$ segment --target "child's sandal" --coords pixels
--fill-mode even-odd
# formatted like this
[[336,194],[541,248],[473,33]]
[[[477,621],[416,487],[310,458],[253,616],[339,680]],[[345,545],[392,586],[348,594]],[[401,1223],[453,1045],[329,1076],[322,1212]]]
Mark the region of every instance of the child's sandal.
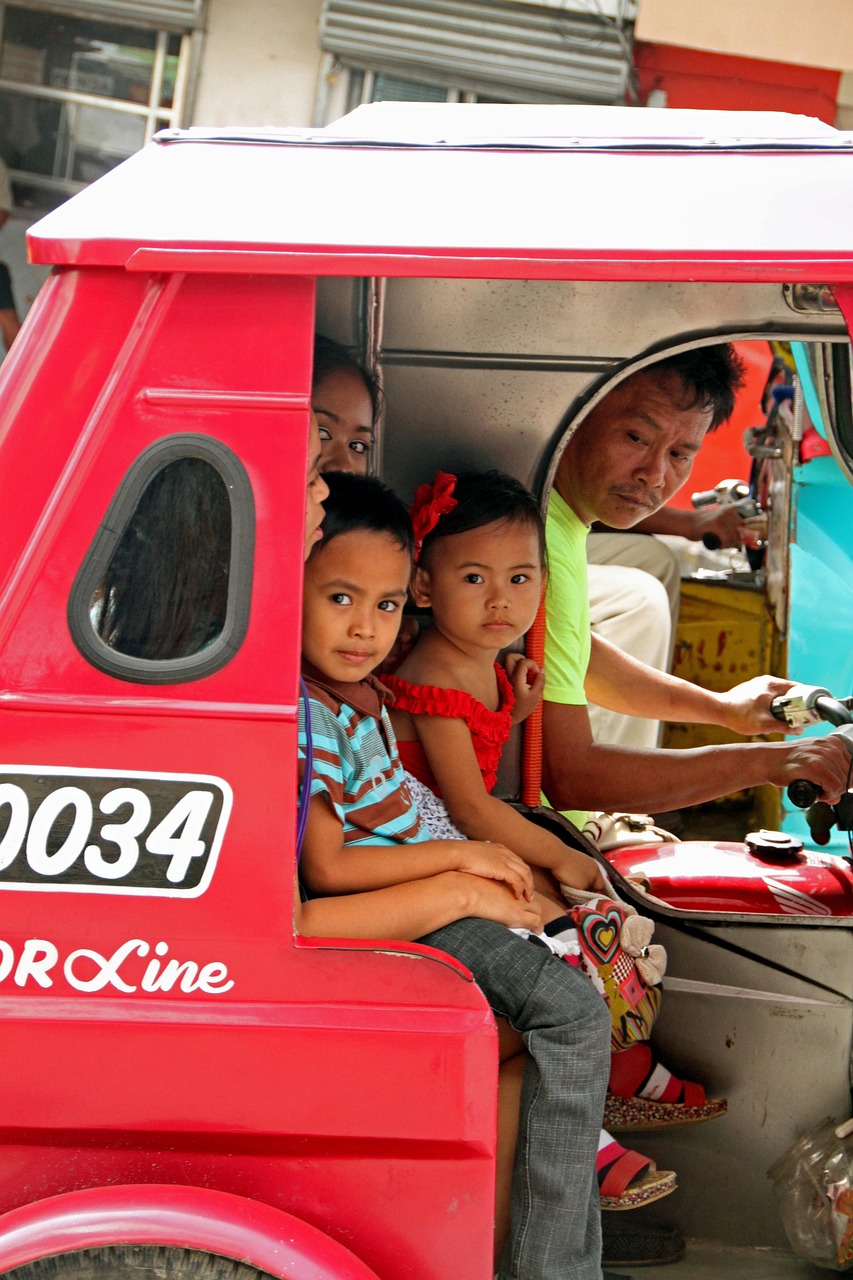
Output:
[[727,1109],[727,1100],[720,1098],[707,1099],[703,1086],[674,1076],[666,1067],[656,1061],[649,1045],[645,1041],[612,1056],[609,1086],[605,1107],[604,1122],[608,1129],[619,1132],[661,1128],[705,1121],[724,1114]]
[[668,1171],[659,1171],[652,1160],[635,1151],[627,1150],[614,1140],[610,1140],[600,1147],[596,1161],[596,1167],[602,1211],[627,1210],[637,1208],[664,1197],[676,1189],[676,1173]]

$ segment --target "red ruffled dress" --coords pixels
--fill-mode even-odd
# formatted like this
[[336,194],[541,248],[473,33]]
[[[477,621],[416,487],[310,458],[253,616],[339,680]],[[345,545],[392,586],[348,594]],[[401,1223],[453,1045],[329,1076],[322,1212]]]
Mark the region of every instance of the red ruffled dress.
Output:
[[[397,676],[383,675],[382,682],[393,692],[395,709],[415,715],[429,715],[463,720],[469,729],[475,753],[487,791],[491,792],[495,786],[501,753],[510,735],[512,711],[516,702],[513,691],[503,666],[495,664],[499,695],[499,705],[497,711],[491,711],[471,695],[462,691],[432,686],[414,685]],[[441,799],[441,792],[418,739],[408,742],[398,742],[399,756],[410,780],[420,785],[413,788],[417,804],[435,838],[463,838],[451,822]]]

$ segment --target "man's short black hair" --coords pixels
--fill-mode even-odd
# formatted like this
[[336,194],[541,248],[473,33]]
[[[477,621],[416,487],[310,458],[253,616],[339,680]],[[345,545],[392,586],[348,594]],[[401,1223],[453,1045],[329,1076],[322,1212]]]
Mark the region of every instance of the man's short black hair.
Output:
[[323,477],[330,491],[323,503],[325,514],[322,524],[322,538],[313,549],[319,553],[337,536],[356,531],[365,531],[388,535],[412,558],[414,551],[414,539],[411,522],[407,509],[394,492],[375,477],[343,472],[326,472]]
[[643,370],[655,376],[674,374],[680,379],[685,393],[684,409],[711,409],[712,415],[709,431],[730,419],[734,407],[736,394],[745,383],[745,365],[731,343],[720,343],[714,345],[698,347],[667,357]]

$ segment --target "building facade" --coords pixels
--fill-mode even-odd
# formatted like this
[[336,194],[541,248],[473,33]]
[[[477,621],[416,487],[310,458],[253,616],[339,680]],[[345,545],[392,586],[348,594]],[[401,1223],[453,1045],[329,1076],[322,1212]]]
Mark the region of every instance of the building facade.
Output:
[[24,315],[44,275],[25,261],[24,236],[30,223],[145,144],[161,128],[191,126],[323,126],[363,102],[385,99],[657,105],[794,111],[853,129],[853,9],[848,0],[782,0],[750,10],[739,0],[715,0],[712,5],[687,5],[678,0],[309,0],[22,0],[0,6],[0,153],[13,178],[14,214],[0,233],[0,257],[10,264],[18,310]]

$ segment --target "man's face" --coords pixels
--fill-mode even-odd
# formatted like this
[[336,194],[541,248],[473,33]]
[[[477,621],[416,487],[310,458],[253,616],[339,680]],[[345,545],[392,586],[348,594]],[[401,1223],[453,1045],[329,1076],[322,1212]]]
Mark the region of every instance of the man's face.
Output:
[[711,423],[711,409],[684,407],[686,397],[679,376],[670,374],[661,377],[645,370],[625,380],[598,404],[571,437],[559,465],[556,478],[556,489],[586,525],[598,520],[615,528],[626,529],[664,506],[688,479],[698,450]]

